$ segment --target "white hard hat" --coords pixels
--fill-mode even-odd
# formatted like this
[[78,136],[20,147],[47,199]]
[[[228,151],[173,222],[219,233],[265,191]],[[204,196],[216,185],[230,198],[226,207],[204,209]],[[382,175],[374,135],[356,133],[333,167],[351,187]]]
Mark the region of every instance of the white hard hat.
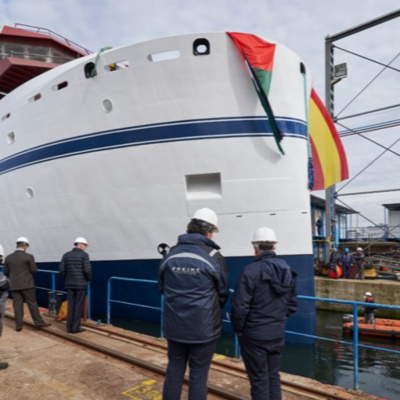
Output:
[[16,243],[25,243],[25,244],[29,245],[29,240],[25,237],[19,237],[16,241]]
[[86,239],[82,237],[77,237],[74,242],[74,245],[79,244],[77,243],[81,243],[84,244],[88,246],[88,243]]
[[262,227],[257,229],[253,236],[252,243],[261,242],[266,242],[277,243],[277,240],[275,232],[270,228],[266,227]]
[[359,248],[358,246],[357,251],[363,251],[363,250],[360,246]]
[[192,219],[196,219],[201,220],[208,223],[212,225],[216,228],[216,232],[219,232],[218,225],[218,218],[216,213],[212,210],[208,208],[203,208],[195,211],[194,215],[193,215]]
[[4,249],[2,245],[0,245],[0,256],[4,257],[5,253],[4,254]]
[[368,297],[372,297],[372,293],[370,292],[365,292],[365,295],[363,296]]

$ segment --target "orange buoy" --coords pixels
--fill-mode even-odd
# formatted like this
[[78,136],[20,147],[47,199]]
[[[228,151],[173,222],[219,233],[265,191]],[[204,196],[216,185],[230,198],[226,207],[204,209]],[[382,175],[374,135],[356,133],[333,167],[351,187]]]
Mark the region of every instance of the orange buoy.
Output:
[[[341,278],[342,274],[342,270],[340,266],[338,265],[335,266],[337,274],[338,279],[339,278]],[[333,270],[330,273],[330,278],[335,278],[335,274]]]

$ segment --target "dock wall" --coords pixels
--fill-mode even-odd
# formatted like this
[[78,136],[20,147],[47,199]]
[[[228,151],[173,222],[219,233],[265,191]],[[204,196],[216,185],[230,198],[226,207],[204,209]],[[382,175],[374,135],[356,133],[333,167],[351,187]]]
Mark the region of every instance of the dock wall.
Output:
[[[329,279],[325,277],[315,276],[315,297],[336,299],[341,300],[364,301],[364,293],[368,291],[372,293],[373,298],[376,303],[391,305],[400,306],[400,281],[373,279],[358,280],[354,279]],[[347,313],[353,313],[353,309],[351,305],[322,302],[317,302],[316,307],[321,310],[332,310]],[[387,318],[400,319],[400,310],[379,309],[375,311],[376,318]],[[363,315],[363,307],[359,307],[359,315]]]

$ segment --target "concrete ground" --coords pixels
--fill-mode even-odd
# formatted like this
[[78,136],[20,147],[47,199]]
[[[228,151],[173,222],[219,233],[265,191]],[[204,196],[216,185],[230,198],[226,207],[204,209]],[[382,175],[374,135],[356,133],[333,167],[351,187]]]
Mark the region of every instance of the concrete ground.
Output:
[[[9,368],[0,371],[0,400],[91,400],[162,399],[162,379],[153,373],[114,359],[55,336],[45,330],[65,331],[65,323],[56,322],[50,318],[45,319],[53,324],[44,330],[37,330],[26,324],[21,332],[16,332],[13,318],[5,318],[5,325],[0,342],[0,360],[9,363]],[[165,345],[165,340],[146,336],[151,345],[136,344],[92,331],[90,327],[84,332],[73,336],[165,368],[167,364],[167,357],[164,350],[152,345],[151,342]],[[215,386],[219,386],[241,395],[245,398],[249,398],[249,384],[247,378],[236,376],[223,367],[210,370],[209,383]],[[309,379],[285,374],[281,374],[284,379],[294,381],[306,387],[315,387],[327,393],[343,394],[348,399],[376,400],[376,397],[366,395],[354,396],[340,388],[323,384]],[[228,367],[233,363],[241,363],[241,361],[216,355],[217,359]],[[284,391],[283,400],[296,400],[309,398]],[[133,339],[145,336],[127,331]],[[106,326],[110,332],[121,331],[121,329],[110,326]],[[187,399],[187,394],[184,390],[182,400]],[[7,310],[11,311],[11,304],[7,304]],[[209,395],[208,400],[217,398]]]

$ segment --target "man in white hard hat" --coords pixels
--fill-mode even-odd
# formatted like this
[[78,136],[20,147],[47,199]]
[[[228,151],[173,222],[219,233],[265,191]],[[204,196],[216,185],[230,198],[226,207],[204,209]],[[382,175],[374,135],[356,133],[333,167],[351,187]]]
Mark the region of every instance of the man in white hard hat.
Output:
[[356,250],[356,254],[354,256],[354,261],[356,265],[356,275],[355,277],[359,279],[364,279],[364,272],[365,256],[362,248],[360,247],[359,246]]
[[88,243],[86,239],[82,237],[77,237],[74,242],[74,248],[70,251],[65,253],[63,256],[59,266],[59,274],[65,278],[65,288],[67,292],[68,311],[67,312],[67,332],[74,334],[85,331],[85,329],[81,328],[81,319],[83,314],[85,299],[87,291],[87,287],[90,282],[92,271],[89,256],[85,250],[88,248]]
[[34,256],[26,252],[29,246],[29,240],[25,237],[19,237],[16,241],[16,248],[15,252],[7,256],[5,260],[5,274],[9,277],[11,286],[10,290],[13,300],[14,315],[17,332],[21,331],[23,326],[24,306],[24,301],[27,303],[32,319],[36,328],[41,328],[50,326],[51,324],[44,321],[40,313],[36,298],[36,292],[33,274],[37,272],[37,267],[35,261]]
[[[371,306],[365,306],[365,312],[364,319],[364,323],[369,324],[375,324],[375,317],[374,313],[375,307]],[[375,303],[375,302],[372,297],[372,293],[370,292],[365,292],[364,297],[364,302],[369,303]]]
[[207,399],[207,378],[217,339],[222,334],[222,309],[228,297],[228,270],[225,260],[219,251],[220,247],[212,240],[214,232],[218,232],[218,219],[216,213],[208,208],[203,208],[196,211],[187,227],[187,233],[179,236],[177,244],[171,249],[162,262],[159,269],[158,283],[160,291],[164,294],[164,305],[163,324],[164,334],[168,341],[168,366],[163,389],[163,400],[180,399],[185,372],[188,362],[190,367],[189,386],[189,399],[203,400]]
[[[9,281],[9,280],[0,270],[0,337],[2,334],[4,317],[6,305],[6,303],[8,295],[8,290],[10,286]],[[3,246],[0,245],[0,264],[3,264],[4,252]],[[8,367],[8,363],[4,362],[0,362],[0,370],[6,369]]]
[[296,289],[296,274],[284,260],[277,257],[275,251],[277,239],[274,231],[268,227],[261,227],[255,232],[252,242],[255,253],[255,260],[243,269],[236,285],[232,300],[231,320],[234,332],[238,335],[243,359],[251,385],[251,396],[253,400],[269,399],[278,400],[282,399],[280,375],[279,371],[285,340],[285,327],[288,316],[297,310]]

